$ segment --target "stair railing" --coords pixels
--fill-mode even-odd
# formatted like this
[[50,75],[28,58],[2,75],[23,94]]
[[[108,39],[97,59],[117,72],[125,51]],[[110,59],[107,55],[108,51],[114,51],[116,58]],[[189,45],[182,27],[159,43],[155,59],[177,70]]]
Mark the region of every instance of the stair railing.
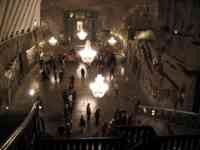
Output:
[[44,125],[41,125],[41,120],[39,116],[39,106],[40,102],[38,101],[36,101],[33,105],[31,110],[25,119],[20,125],[5,142],[0,146],[0,150],[26,150],[33,149],[33,147],[36,141],[37,140],[44,129],[43,130]]

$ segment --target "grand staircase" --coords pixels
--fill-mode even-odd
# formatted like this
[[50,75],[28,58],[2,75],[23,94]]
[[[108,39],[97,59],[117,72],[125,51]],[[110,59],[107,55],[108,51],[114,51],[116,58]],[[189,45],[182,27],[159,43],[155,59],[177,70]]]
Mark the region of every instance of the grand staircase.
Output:
[[35,102],[29,114],[21,124],[6,141],[0,146],[0,150],[200,150],[200,134],[194,135],[190,135],[168,136],[158,136],[155,132],[151,127],[138,127],[120,126],[116,126],[111,129],[110,137],[101,137],[79,138],[57,138],[46,136],[44,123],[39,115],[39,102]]

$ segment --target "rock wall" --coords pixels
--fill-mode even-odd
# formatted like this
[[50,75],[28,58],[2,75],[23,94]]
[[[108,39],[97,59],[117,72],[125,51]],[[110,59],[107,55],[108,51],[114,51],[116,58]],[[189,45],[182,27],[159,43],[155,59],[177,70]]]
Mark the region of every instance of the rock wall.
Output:
[[[193,91],[192,89],[193,85],[194,74],[191,72],[195,66],[200,63],[198,56],[200,56],[200,47],[197,47],[190,42],[186,39],[181,39],[174,37],[173,42],[169,45],[167,45],[167,49],[163,50],[158,43],[163,42],[162,38],[158,37],[155,39],[150,41],[144,40],[133,41],[132,45],[131,54],[131,58],[129,58],[129,63],[131,67],[132,72],[136,75],[144,92],[149,98],[151,105],[186,110],[192,111],[193,99],[192,97]],[[186,43],[181,45],[180,43]]]
[[[141,85],[141,87],[149,98],[152,105],[159,106],[163,106],[171,108],[176,108],[186,110],[192,110],[193,100],[193,82],[195,75],[194,67],[195,68],[199,67],[200,61],[199,57],[200,55],[200,32],[199,28],[200,22],[199,18],[200,10],[200,3],[195,0],[188,1],[184,0],[180,1],[180,0],[160,0],[156,2],[157,6],[151,7],[155,10],[158,8],[158,11],[154,11],[152,12],[157,12],[156,17],[150,17],[158,20],[151,24],[157,28],[151,28],[149,25],[149,28],[153,30],[155,35],[155,39],[147,40],[135,40],[130,43],[129,60],[130,68],[132,72],[136,74]],[[132,27],[135,28],[133,20]],[[131,16],[134,18],[134,15]]]
[[[3,104],[7,104],[6,105],[11,103],[11,100],[15,93],[18,85],[19,85],[21,80],[25,77],[28,72],[32,67],[33,64],[30,64],[28,59],[27,56],[27,50],[28,50],[36,44],[36,33],[37,35],[37,39],[39,40],[43,37],[39,32],[35,31],[34,33],[29,33],[24,35],[5,42],[1,45],[0,46],[0,107],[2,103]],[[34,52],[36,52],[37,51],[35,47]]]
[[199,29],[200,23],[199,16],[200,18],[200,2],[197,0],[166,0],[159,0],[159,14],[160,26],[172,33],[175,31],[180,34],[185,34],[183,35],[191,36],[200,37],[200,33]]

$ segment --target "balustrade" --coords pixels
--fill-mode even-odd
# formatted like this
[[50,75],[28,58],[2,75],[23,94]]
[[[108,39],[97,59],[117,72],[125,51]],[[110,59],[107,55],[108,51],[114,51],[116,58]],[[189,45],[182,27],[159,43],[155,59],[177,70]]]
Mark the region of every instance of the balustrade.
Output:
[[[112,127],[111,133],[112,137],[101,137],[79,138],[52,138],[50,137],[42,138],[41,134],[44,130],[44,123],[39,116],[39,103],[37,100],[34,104],[30,112],[23,122],[16,130],[0,148],[0,150],[27,150],[31,149],[44,150],[101,150],[147,150],[151,149],[156,150],[200,150],[200,135],[187,135],[165,136],[158,136],[155,132],[152,127],[140,127],[120,126],[116,126]],[[196,116],[193,113],[192,116]]]

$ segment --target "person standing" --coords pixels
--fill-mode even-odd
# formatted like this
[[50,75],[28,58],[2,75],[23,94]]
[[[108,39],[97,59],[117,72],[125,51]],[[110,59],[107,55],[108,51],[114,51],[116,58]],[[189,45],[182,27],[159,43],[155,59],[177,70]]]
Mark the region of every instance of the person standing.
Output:
[[105,121],[103,125],[102,126],[102,130],[101,128],[102,132],[102,136],[106,136],[107,134],[108,127],[108,123],[106,122]]
[[80,120],[80,125],[79,123],[81,130],[82,135],[84,133],[84,129],[86,125],[86,122],[82,114]]
[[100,109],[98,108],[95,113],[95,123],[97,127],[99,125],[100,115]]
[[82,67],[81,69],[81,79],[84,80],[85,78],[85,71]]
[[61,68],[59,71],[59,78],[60,84],[63,80],[64,74],[64,72]]
[[91,112],[90,103],[88,103],[87,106],[87,111],[86,109],[87,113],[87,121],[90,121],[91,116]]

